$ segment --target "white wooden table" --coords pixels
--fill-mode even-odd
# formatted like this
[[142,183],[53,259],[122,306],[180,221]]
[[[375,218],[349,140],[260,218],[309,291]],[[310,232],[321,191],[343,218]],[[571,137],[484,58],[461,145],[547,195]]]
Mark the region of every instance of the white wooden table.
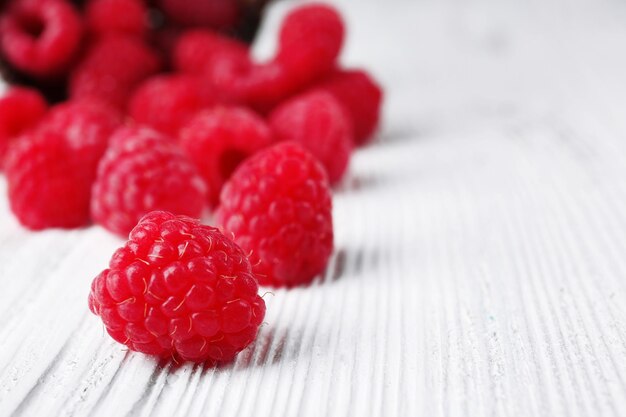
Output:
[[[626,3],[616,0],[525,0],[425,1],[336,0],[347,16],[350,32],[344,63],[369,67],[388,88],[384,127],[377,142],[355,154],[349,179],[335,195],[337,250],[326,275],[311,287],[267,294],[268,315],[256,343],[231,366],[217,369],[189,365],[160,367],[146,356],[129,352],[105,335],[100,321],[87,311],[87,293],[91,281],[121,241],[98,228],[68,232],[27,233],[10,215],[5,198],[0,199],[0,415],[287,416],[626,416]],[[271,50],[276,23],[291,3],[285,2],[272,9],[257,53],[262,56]]]

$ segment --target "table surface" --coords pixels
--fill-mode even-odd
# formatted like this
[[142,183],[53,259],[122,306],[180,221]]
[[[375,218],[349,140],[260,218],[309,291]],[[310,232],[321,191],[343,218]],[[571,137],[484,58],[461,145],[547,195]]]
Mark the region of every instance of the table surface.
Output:
[[[386,86],[385,122],[375,143],[355,153],[349,177],[335,193],[336,251],[325,276],[309,287],[265,294],[269,312],[255,344],[241,354],[233,365],[219,368],[189,365],[160,367],[153,359],[127,351],[107,337],[99,320],[87,311],[89,284],[121,241],[96,227],[75,231],[26,232],[10,215],[5,198],[0,199],[0,415],[287,416],[626,416],[626,53],[626,4],[616,0],[540,0],[412,1],[336,0],[351,27],[343,63],[369,67]],[[294,3],[282,2],[271,10],[256,53],[265,57],[273,47],[277,21]]]

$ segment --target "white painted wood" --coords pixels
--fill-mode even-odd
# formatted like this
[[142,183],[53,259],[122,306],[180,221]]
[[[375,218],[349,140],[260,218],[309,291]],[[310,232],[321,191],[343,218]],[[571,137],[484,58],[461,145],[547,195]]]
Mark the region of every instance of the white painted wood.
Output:
[[[231,366],[215,369],[188,365],[162,368],[145,356],[128,352],[105,335],[99,320],[89,314],[86,300],[90,283],[121,241],[96,227],[70,232],[27,233],[11,217],[5,198],[0,199],[0,415],[288,416],[626,416],[626,121],[626,4],[613,0],[397,1],[344,0],[336,2],[347,16],[351,30],[344,63],[367,66],[384,82],[388,93],[384,126],[376,142],[356,153],[349,178],[335,194],[337,250],[326,275],[310,287],[265,294],[269,313],[256,343]],[[256,53],[265,57],[272,48],[276,23],[293,2],[282,2],[273,9]]]

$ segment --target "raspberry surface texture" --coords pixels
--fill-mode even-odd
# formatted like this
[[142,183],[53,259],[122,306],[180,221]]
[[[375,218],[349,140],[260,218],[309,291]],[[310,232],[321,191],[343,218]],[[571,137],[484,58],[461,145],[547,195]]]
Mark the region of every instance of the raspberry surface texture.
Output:
[[157,210],[145,216],[131,232],[128,242],[114,253],[108,267],[94,279],[88,301],[90,310],[101,318],[110,336],[132,350],[158,356],[197,362],[222,363],[232,361],[236,355],[254,340],[265,315],[265,303],[258,293],[258,284],[252,272],[249,260],[238,246],[215,228],[203,225],[196,220]]
[[258,153],[242,163],[225,185],[220,198],[220,205],[216,213],[217,222],[225,232],[232,233],[236,241],[249,256],[259,283],[265,285],[289,287],[308,283],[325,269],[333,248],[332,202],[327,176],[323,167],[310,153],[296,143],[286,142],[271,147]]
[[39,120],[43,117],[47,110],[47,105],[44,99],[36,90],[22,87],[13,87],[5,95],[0,98],[0,170],[2,167],[6,151],[11,142],[17,137],[28,130],[34,127]]
[[287,71],[291,76],[303,82],[309,81],[328,73],[334,66],[343,44],[345,30],[343,21],[339,13],[329,5],[313,3],[299,7],[286,16],[282,24],[279,36],[279,44],[276,59]]
[[159,4],[168,18],[179,24],[186,26],[207,26],[222,29],[227,29],[233,27],[237,22],[239,14],[238,0],[159,0]]
[[89,224],[89,209],[92,186],[96,176],[98,162],[104,153],[110,133],[120,122],[118,115],[95,104],[69,102],[53,108],[35,131],[27,134],[12,146],[6,158],[6,171],[10,204],[12,210],[20,222],[29,229],[37,230],[54,227],[63,228],[74,228]]
[[333,95],[342,105],[346,111],[352,122],[354,135],[355,144],[361,145],[367,142],[372,136],[379,124],[383,96],[383,92],[381,88],[373,78],[366,71],[356,69],[354,70],[337,70],[315,86],[317,88],[322,89]]
[[0,49],[3,55],[13,66],[33,76],[43,78],[60,76],[69,65],[79,49],[83,28],[81,17],[70,2],[66,0],[13,0],[7,7],[0,18]]
[[161,66],[161,60],[158,54],[141,40],[133,36],[116,34],[110,34],[95,41],[88,49],[85,55],[71,74],[69,85],[69,95],[73,98],[95,98],[106,102],[122,110],[126,109],[127,102],[134,88],[145,79],[157,72]]
[[166,210],[177,214],[200,217],[206,198],[206,185],[193,164],[170,138],[146,127],[128,127],[120,129],[113,134],[110,144],[98,168],[98,176],[93,188],[91,210],[94,221],[112,232],[125,236],[144,215],[154,210]]
[[272,140],[269,128],[263,119],[250,110],[240,107],[217,107],[198,114],[193,120],[182,129],[180,136],[180,144],[196,165],[209,186],[210,192],[209,198],[212,205],[217,204],[222,186],[239,164],[249,156],[271,144]]
[[353,144],[352,126],[344,110],[333,96],[323,91],[313,91],[295,97],[282,104],[273,111],[268,119],[276,140],[281,141],[294,141],[299,143],[317,157],[324,166],[328,174],[331,185],[341,180],[348,166]]
[[213,98],[207,85],[204,85],[201,77],[195,77],[184,75],[159,75],[148,79],[139,86],[132,96],[129,102],[129,114],[136,122],[150,126],[169,135],[176,136],[183,124],[187,122],[200,110],[214,104]]
[[87,27],[91,32],[96,34],[117,33],[124,33],[139,36],[143,36],[147,34],[148,26],[148,11],[143,0],[90,0],[85,7],[85,18]]

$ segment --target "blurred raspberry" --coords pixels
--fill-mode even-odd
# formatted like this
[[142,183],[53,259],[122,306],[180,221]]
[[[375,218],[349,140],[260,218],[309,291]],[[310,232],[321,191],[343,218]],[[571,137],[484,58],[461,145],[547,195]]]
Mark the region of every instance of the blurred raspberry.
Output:
[[201,77],[195,77],[184,75],[158,75],[146,80],[136,89],[129,102],[129,114],[136,122],[148,125],[160,131],[175,137],[182,125],[189,121],[197,112],[215,103],[210,90],[205,84]]
[[159,4],[166,15],[168,17],[175,22],[184,26],[207,26],[220,29],[227,29],[232,28],[236,25],[239,14],[239,9],[236,0],[159,0]]
[[125,235],[132,229],[141,217],[153,210],[166,210],[179,214],[200,217],[206,198],[206,186],[193,164],[176,145],[172,139],[146,127],[129,127],[118,130],[111,139],[110,145],[99,166],[97,179],[94,185],[91,210],[94,221],[114,233]]
[[36,90],[22,87],[12,87],[4,96],[0,98],[0,170],[2,167],[5,154],[10,142],[18,136],[35,127],[38,121],[43,117],[47,110],[47,104],[41,95]]
[[80,15],[71,3],[65,0],[13,0],[7,7],[0,18],[0,52],[13,66],[22,71],[36,77],[45,78],[62,75],[78,51],[82,35],[82,24]]
[[242,163],[224,186],[216,216],[218,224],[222,225],[224,230],[233,234],[236,241],[249,256],[255,273],[262,285],[291,286],[308,283],[325,268],[333,248],[332,201],[326,173],[320,163],[307,151],[296,143],[288,142],[279,144],[259,152]]
[[157,53],[141,40],[132,36],[113,34],[101,38],[91,45],[84,57],[71,74],[69,89],[69,93],[72,98],[83,98],[88,97],[100,99],[122,110],[126,108],[128,99],[135,87],[145,79],[157,72],[161,67],[161,61]]
[[98,162],[103,154],[111,133],[120,122],[119,115],[95,103],[74,103],[70,102],[52,108],[35,131],[29,133],[14,144],[10,149],[6,159],[6,171],[11,209],[23,225],[34,230],[52,227],[70,228],[83,226],[89,223],[89,206],[92,185],[95,179]]
[[264,120],[246,108],[230,107],[220,107],[205,111],[199,114],[181,130],[180,141],[181,145],[198,168],[201,174],[209,185],[210,193],[209,198],[212,204],[216,204],[223,184],[242,161],[256,152],[270,145],[272,139],[269,129]]
[[290,76],[296,79],[301,83],[309,82],[329,72],[334,66],[342,47],[344,36],[344,25],[341,17],[337,10],[328,5],[314,3],[298,7],[285,17],[280,31],[278,53],[276,57],[277,62],[286,69]]
[[265,303],[258,294],[258,285],[252,272],[249,260],[238,246],[213,227],[205,226],[193,219],[159,211],[146,215],[132,231],[128,242],[114,253],[107,268],[93,280],[88,302],[90,310],[101,318],[110,336],[132,350],[162,357],[201,362],[220,363],[232,361],[236,354],[252,342],[265,315]]
[[343,106],[352,122],[354,134],[355,144],[361,145],[367,142],[372,136],[379,124],[381,107],[383,98],[383,93],[381,88],[371,76],[366,71],[356,69],[354,70],[336,70],[332,74],[316,85],[316,88],[324,90],[333,95],[339,102]]
[[268,119],[276,140],[283,141],[291,140],[299,143],[311,152],[324,166],[327,172],[331,183],[336,183],[342,178],[347,168],[352,150],[353,139],[352,128],[344,110],[333,96],[323,91],[314,91],[294,97],[282,104],[273,111]]
[[85,16],[87,28],[92,32],[97,34],[118,33],[140,36],[140,37],[146,34],[148,30],[148,10],[143,0],[90,0],[87,4],[85,10]]

